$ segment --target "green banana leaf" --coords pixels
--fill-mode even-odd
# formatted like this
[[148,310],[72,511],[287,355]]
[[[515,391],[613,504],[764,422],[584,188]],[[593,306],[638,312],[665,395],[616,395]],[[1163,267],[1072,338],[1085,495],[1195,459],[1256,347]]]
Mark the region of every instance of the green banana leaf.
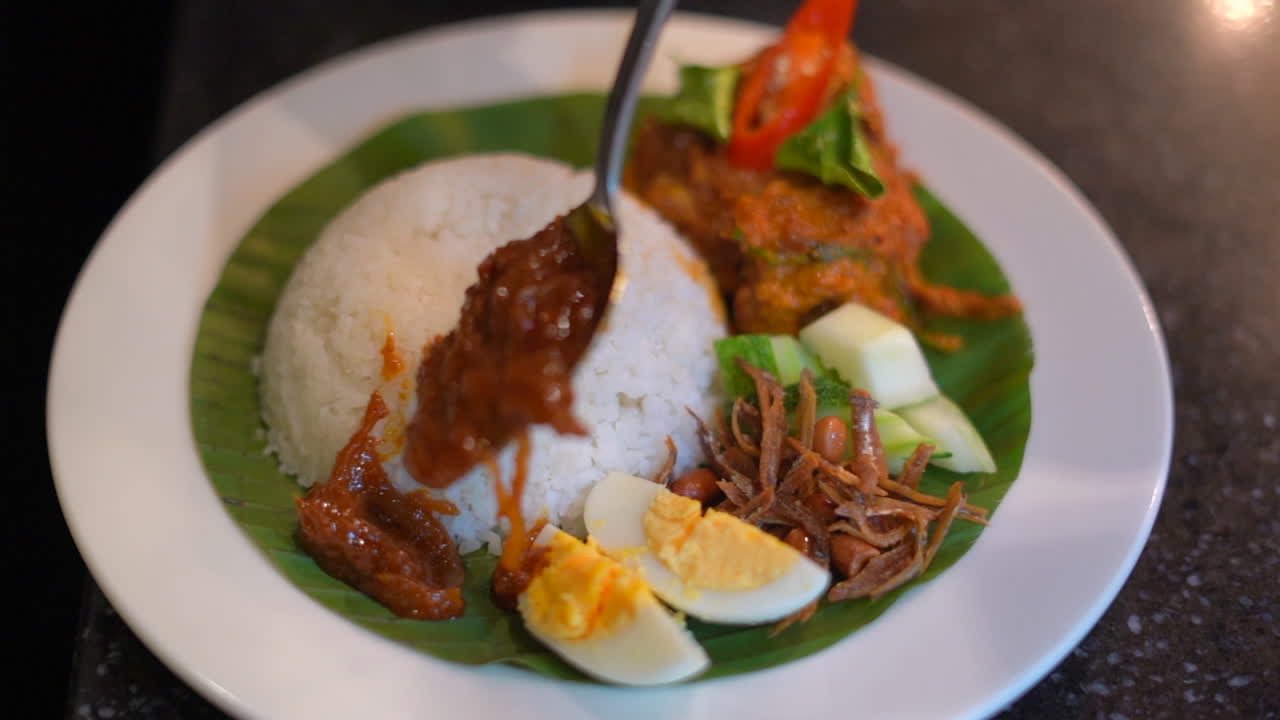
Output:
[[[521,151],[587,167],[592,160],[604,98],[599,94],[575,94],[527,99],[482,107],[414,114],[380,130],[279,199],[248,232],[228,262],[202,314],[192,362],[190,396],[194,436],[209,477],[228,512],[263,553],[302,592],[338,614],[374,632],[437,657],[468,664],[509,663],[553,677],[585,679],[532,639],[515,615],[498,610],[488,598],[487,585],[494,560],[480,552],[467,557],[466,616],[458,620],[435,622],[399,619],[376,602],[322,572],[295,542],[295,500],[302,492],[264,451],[257,384],[250,362],[261,350],[269,317],[294,264],[330,219],[378,181],[425,161],[463,153]],[[959,334],[968,342],[964,350],[953,355],[931,353],[927,356],[940,386],[969,413],[998,461],[999,471],[993,475],[959,476],[931,467],[922,488],[940,495],[955,479],[965,480],[972,503],[994,509],[1018,474],[1030,423],[1029,372],[1033,363],[1029,330],[1019,317],[989,323],[939,321],[931,329]],[[905,591],[944,572],[973,544],[982,528],[961,521],[954,526],[927,574],[906,587],[877,599],[824,605],[811,620],[770,638],[768,627],[728,627],[688,621],[714,662],[705,677],[725,676],[768,667],[826,648],[877,618]],[[932,224],[932,236],[922,261],[927,276],[935,281],[992,292],[1008,290],[1007,280],[981,243],[926,189],[917,192]],[[642,113],[657,101],[646,98]]]

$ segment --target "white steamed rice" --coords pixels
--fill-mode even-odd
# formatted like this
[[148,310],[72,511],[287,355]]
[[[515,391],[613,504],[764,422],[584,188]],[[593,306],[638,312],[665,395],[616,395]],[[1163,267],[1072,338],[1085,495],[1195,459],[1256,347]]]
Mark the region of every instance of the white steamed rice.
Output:
[[[413,380],[426,342],[455,325],[466,288],[475,281],[478,262],[502,243],[530,236],[588,196],[592,177],[555,162],[514,154],[472,155],[426,164],[377,185],[330,223],[294,270],[271,320],[260,366],[263,413],[268,430],[268,450],[276,454],[282,468],[306,487],[327,478],[336,454],[357,427],[372,390],[380,388],[393,416],[378,431],[404,423],[414,404]],[[713,341],[725,334],[724,313],[705,265],[666,223],[625,195],[619,200],[621,267],[627,283],[623,295],[574,377],[575,413],[593,433],[589,438],[560,436],[545,427],[535,427],[524,506],[527,518],[542,515],[572,532],[583,534],[582,509],[586,491],[610,469],[645,475],[656,472],[666,458],[665,436],[670,435],[679,449],[678,471],[691,467],[700,454],[688,407],[705,416],[715,403]],[[464,552],[498,541],[492,480],[484,469],[476,469],[441,494],[458,504],[460,515],[444,520]],[[389,383],[383,383],[381,348],[391,328],[407,369]],[[386,467],[402,490],[418,487],[399,463],[395,432],[385,432]],[[510,472],[511,449],[501,458],[505,474]]]

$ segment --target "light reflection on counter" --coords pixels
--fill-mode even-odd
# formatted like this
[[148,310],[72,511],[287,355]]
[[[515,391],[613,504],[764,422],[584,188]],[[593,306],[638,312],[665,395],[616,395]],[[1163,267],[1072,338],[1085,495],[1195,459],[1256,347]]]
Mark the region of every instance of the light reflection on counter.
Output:
[[1274,5],[1274,0],[1204,0],[1207,7],[1213,13],[1214,17],[1223,28],[1231,30],[1249,30],[1270,21]]

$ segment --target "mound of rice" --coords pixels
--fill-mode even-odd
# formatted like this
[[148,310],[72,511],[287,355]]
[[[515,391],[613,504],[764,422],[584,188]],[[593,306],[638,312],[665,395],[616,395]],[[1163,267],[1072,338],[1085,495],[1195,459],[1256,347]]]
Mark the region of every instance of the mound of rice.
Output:
[[[555,162],[514,154],[473,155],[429,163],[380,183],[332,221],[296,266],[272,317],[259,367],[263,414],[268,430],[268,448],[304,487],[327,478],[336,454],[357,427],[372,390],[380,389],[392,412],[380,428],[386,468],[403,490],[419,487],[398,462],[402,428],[415,404],[414,379],[426,342],[451,330],[480,261],[500,244],[530,236],[588,196],[592,177]],[[724,314],[707,267],[673,230],[658,217],[625,195],[619,202],[621,265],[627,288],[575,375],[575,413],[593,433],[589,438],[559,436],[546,427],[535,427],[525,506],[526,517],[543,515],[568,531],[583,534],[582,508],[587,490],[610,469],[645,475],[657,472],[667,455],[664,439],[669,433],[679,449],[678,471],[692,467],[700,455],[688,407],[704,415],[715,405],[713,341],[726,333]],[[492,478],[481,467],[440,494],[457,503],[461,514],[444,520],[464,552],[498,541]],[[382,380],[382,348],[391,329],[406,369],[389,383]],[[512,448],[500,460],[509,478]]]

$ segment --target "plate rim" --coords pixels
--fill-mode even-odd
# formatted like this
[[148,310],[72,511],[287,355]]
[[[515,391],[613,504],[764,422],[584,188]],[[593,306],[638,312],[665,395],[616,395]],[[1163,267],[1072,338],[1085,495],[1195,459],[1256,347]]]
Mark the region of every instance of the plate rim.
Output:
[[[53,403],[57,380],[65,376],[66,319],[85,291],[85,281],[110,238],[117,234],[118,226],[200,146],[258,106],[341,67],[449,35],[490,30],[527,23],[593,20],[620,22],[632,14],[620,9],[553,9],[504,14],[458,21],[396,35],[335,55],[256,92],[208,123],[165,157],[127,199],[101,233],[78,272],[61,313],[51,351],[45,401],[47,446],[54,484],[67,526],[87,567],[109,601],[119,610],[125,591],[104,580],[107,570],[69,511],[67,482],[60,467],[56,427],[61,417]],[[1096,596],[1089,612],[1079,618],[1072,632],[1062,636],[1057,648],[986,704],[980,714],[991,713],[1021,695],[1074,648],[1108,608],[1131,574],[1149,537],[1165,491],[1171,459],[1174,422],[1172,411],[1173,393],[1167,347],[1153,303],[1131,259],[1097,209],[1057,166],[1009,127],[950,90],[897,65],[868,55],[876,70],[920,91],[966,116],[970,122],[1015,148],[1022,160],[1028,160],[1099,231],[1112,258],[1136,292],[1162,372],[1158,379],[1161,386],[1161,469],[1135,537],[1107,588]],[[232,714],[252,714],[253,709],[240,703],[239,698],[171,655],[167,644],[153,637],[144,620],[133,619],[121,611],[134,634],[173,672],[215,705]],[[679,11],[671,22],[694,21],[722,25],[725,32],[769,30],[776,26],[727,15]]]

